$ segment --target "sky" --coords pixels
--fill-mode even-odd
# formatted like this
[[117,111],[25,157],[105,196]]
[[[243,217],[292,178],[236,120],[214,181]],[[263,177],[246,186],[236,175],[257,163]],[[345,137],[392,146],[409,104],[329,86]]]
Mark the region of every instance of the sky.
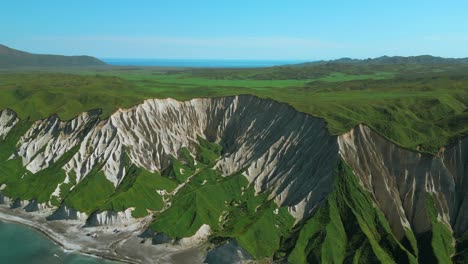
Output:
[[394,0],[390,1],[378,0],[348,0],[344,1],[330,0],[216,0],[135,0],[131,1],[83,0],[2,0],[0,20],[0,43],[18,49],[36,53],[75,55],[90,55],[102,58],[157,58],[180,59],[240,59],[263,60],[305,60],[334,59],[343,57],[362,58],[397,55],[406,56],[427,54],[446,57],[468,57],[468,1],[438,0]]

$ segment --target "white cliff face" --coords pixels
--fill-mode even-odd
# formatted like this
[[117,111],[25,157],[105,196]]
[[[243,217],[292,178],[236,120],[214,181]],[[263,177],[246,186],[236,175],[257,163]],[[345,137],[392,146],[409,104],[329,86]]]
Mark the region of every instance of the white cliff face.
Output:
[[192,237],[183,238],[178,241],[178,244],[184,247],[191,247],[204,243],[208,238],[211,233],[211,228],[208,224],[203,224]]
[[159,171],[169,164],[171,156],[178,156],[178,151],[183,147],[193,147],[197,141],[197,135],[203,136],[207,125],[208,108],[212,100],[204,99],[198,99],[186,102],[180,102],[170,99],[163,100],[148,100],[136,107],[126,110],[119,110],[108,119],[101,122],[86,136],[79,151],[65,167],[67,171],[74,170],[79,181],[98,164],[103,163],[103,171],[107,178],[116,186],[122,181],[125,174],[124,167],[124,153],[128,154],[131,162],[150,171]]
[[[117,187],[124,180],[129,163],[152,172],[164,170],[170,163],[172,156],[178,157],[181,148],[186,147],[194,154],[199,136],[222,145],[224,153],[214,166],[227,177],[235,172],[242,172],[258,193],[267,191],[279,206],[287,206],[297,221],[309,216],[325,201],[333,189],[335,168],[340,158],[350,165],[364,188],[372,194],[376,204],[386,216],[396,237],[401,239],[405,234],[405,229],[411,229],[416,233],[423,233],[431,229],[431,222],[426,211],[427,193],[433,197],[439,214],[438,219],[446,224],[458,236],[466,235],[468,225],[468,142],[468,138],[446,148],[437,156],[425,155],[399,147],[362,124],[340,137],[330,135],[323,120],[296,111],[291,107],[280,103],[251,96],[236,96],[232,97],[195,99],[183,102],[170,99],[153,99],[129,109],[121,109],[105,120],[100,120],[98,111],[86,112],[67,122],[63,122],[55,116],[35,122],[18,143],[18,148],[13,156],[21,158],[25,167],[34,174],[57,162],[65,154],[74,148],[78,150],[62,168],[67,174],[65,183],[70,181],[70,175],[76,175],[76,181],[80,182],[93,171],[102,171],[106,178]],[[128,226],[137,224],[142,220],[131,217],[132,208],[119,212],[98,212],[88,215],[63,205],[48,218],[52,220],[77,220],[90,226]],[[12,110],[0,111],[0,141],[4,138],[19,121]],[[183,246],[192,246],[205,241],[211,231],[210,226],[204,224],[193,237],[177,241]],[[48,205],[19,200],[13,201],[0,194],[0,202],[34,211],[46,209]],[[60,183],[52,195],[60,197]]]
[[[56,116],[37,121],[19,141],[16,156],[22,158],[24,166],[33,173],[43,170],[58,160],[67,152],[76,146],[79,150],[63,168],[68,173],[74,173],[78,183],[93,170],[99,168],[110,181],[117,187],[126,175],[125,169],[128,162],[150,171],[160,171],[169,165],[172,156],[177,157],[181,148],[186,147],[194,153],[198,135],[222,145],[225,153],[215,166],[226,175],[242,170],[257,192],[269,191],[279,205],[289,207],[292,214],[299,219],[310,214],[313,210],[332,190],[333,170],[338,159],[336,137],[329,135],[323,120],[295,111],[292,107],[270,100],[266,100],[251,96],[237,96],[235,97],[194,99],[189,101],[182,102],[171,99],[149,100],[138,106],[125,110],[119,110],[107,119],[99,121],[97,111],[84,113],[67,122],[63,122]],[[54,195],[58,194],[58,187]],[[127,154],[130,160],[125,159]]]
[[269,100],[264,100],[251,96],[240,96],[209,99],[205,98],[182,102],[170,99],[158,100],[147,100],[142,104],[127,110],[119,110],[108,119],[99,122],[86,134],[80,143],[79,152],[63,167],[66,172],[73,171],[80,182],[91,170],[101,165],[103,173],[115,186],[119,185],[125,175],[125,155],[129,156],[131,163],[150,171],[160,171],[168,165],[172,156],[178,156],[178,152],[183,146],[194,151],[198,136],[217,142],[224,147],[225,155],[218,161],[217,166],[226,176],[241,170],[245,170],[245,174],[254,185],[257,192],[270,191],[280,206],[289,206],[293,214],[298,218],[308,215],[332,189],[333,171],[338,155],[336,139],[328,133],[323,120],[298,112],[286,105]]
[[464,184],[466,177],[468,162],[468,145],[466,140],[442,153],[442,157],[417,153],[400,147],[388,141],[367,127],[360,125],[348,133],[339,137],[340,155],[351,166],[363,185],[373,196],[377,204],[385,214],[395,234],[400,238],[404,235],[404,228],[411,228],[417,233],[425,232],[431,228],[431,221],[426,213],[426,194],[434,196],[435,205],[439,213],[438,219],[449,226],[454,226],[456,232],[467,228],[467,215],[461,210],[465,205],[465,198],[466,194]]
[[0,139],[5,139],[5,138],[11,130],[19,121],[16,115],[16,113],[9,109],[5,109],[7,110],[0,111]]
[[99,111],[97,111],[83,113],[72,120],[67,122],[63,122],[55,115],[43,120],[35,122],[18,143],[19,147],[16,155],[22,158],[24,166],[33,173],[35,173],[49,166],[60,158],[64,154],[69,151],[75,146],[80,143],[87,130],[98,118]]
[[235,100],[224,114],[224,119],[219,124],[216,130],[218,139],[224,148],[225,153],[216,166],[226,175],[242,170],[247,177],[254,185],[257,192],[270,191],[279,205],[290,207],[290,211],[298,220],[310,214],[317,205],[332,191],[333,179],[333,170],[336,164],[338,148],[335,137],[330,135],[323,120],[298,112],[286,105],[267,100],[259,100],[253,97],[246,97]]
[[441,158],[443,161],[445,166],[453,177],[455,185],[455,193],[451,196],[450,211],[450,218],[453,230],[457,236],[461,237],[467,234],[468,228],[468,138],[463,139],[445,149],[441,154]]
[[57,210],[55,210],[53,214],[48,217],[49,220],[77,220],[80,222],[84,223],[88,219],[88,215],[86,213],[80,212],[76,210],[65,205],[61,205]]
[[[118,111],[105,120],[99,120],[97,111],[84,113],[67,122],[62,122],[55,116],[36,122],[20,140],[16,155],[21,157],[26,168],[34,173],[48,167],[76,146],[79,150],[63,168],[68,174],[73,173],[79,183],[93,170],[101,170],[109,181],[117,187],[126,175],[126,167],[131,163],[150,171],[161,171],[169,164],[172,156],[178,157],[178,153],[183,146],[194,152],[198,136],[223,145],[223,154],[215,166],[226,176],[241,170],[258,192],[269,191],[278,205],[288,207],[292,215],[298,220],[310,215],[326,198],[333,188],[334,169],[339,159],[344,159],[354,170],[365,189],[372,193],[377,204],[387,216],[395,234],[401,238],[405,228],[413,228],[418,233],[430,229],[430,221],[425,215],[425,196],[427,192],[435,197],[437,208],[443,221],[451,224],[456,232],[464,232],[468,222],[464,212],[468,205],[464,195],[467,191],[467,140],[445,150],[440,157],[419,154],[399,147],[362,125],[339,137],[330,135],[323,120],[296,111],[287,105],[251,96],[237,96],[220,98],[203,98],[182,102],[171,99],[152,99],[132,108]],[[104,212],[93,216],[94,224],[121,223],[133,220],[124,213]],[[18,122],[13,111],[5,110],[0,113],[0,136],[4,135]],[[79,219],[86,217],[68,208],[61,207],[58,212],[64,218]],[[59,195],[58,187],[54,195]]]
[[39,203],[35,200],[30,200],[24,207],[25,211],[30,212],[41,211],[50,208],[47,204],[48,203]]
[[[79,150],[68,163],[64,166],[64,170],[68,173],[72,171],[74,172],[77,178],[77,182],[79,182],[96,167],[101,164],[104,166],[102,170],[103,170],[107,178],[117,186],[118,180],[124,174],[123,167],[122,145],[120,143],[117,136],[117,132],[110,122],[106,120],[100,122],[86,135],[81,144]],[[112,169],[117,166],[118,169]]]
[[10,203],[10,208],[25,208],[30,202],[27,200],[16,199],[11,202],[13,203]]
[[135,208],[129,208],[122,212],[105,211],[103,212],[93,213],[87,220],[87,225],[92,226],[110,226],[119,227],[117,226],[124,227],[141,221],[132,217],[132,212]]
[[2,194],[0,194],[0,204],[2,204],[11,205],[14,201],[10,198]]

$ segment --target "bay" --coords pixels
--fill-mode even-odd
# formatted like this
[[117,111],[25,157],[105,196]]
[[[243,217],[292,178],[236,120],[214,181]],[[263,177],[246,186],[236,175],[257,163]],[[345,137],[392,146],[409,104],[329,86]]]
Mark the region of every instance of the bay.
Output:
[[32,228],[23,225],[5,222],[0,221],[0,263],[25,264],[110,264],[118,264],[118,262],[109,261],[94,257],[73,252],[66,252],[59,246],[54,243],[44,235],[40,233]]

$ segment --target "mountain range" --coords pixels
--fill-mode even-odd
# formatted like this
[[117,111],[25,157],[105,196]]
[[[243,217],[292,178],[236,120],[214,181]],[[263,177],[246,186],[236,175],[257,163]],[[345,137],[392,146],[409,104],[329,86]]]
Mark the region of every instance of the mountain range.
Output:
[[[0,44],[0,68],[36,67],[58,67],[81,66],[99,66],[106,65],[106,63],[94,57],[84,55],[82,56],[68,56],[58,55],[36,54],[18,50]],[[430,64],[457,65],[468,64],[468,58],[446,58],[428,55],[421,55],[419,56],[411,56],[407,57],[399,56],[383,56],[375,58],[361,59],[343,58],[332,60],[324,60],[287,65],[296,67],[305,66],[309,66],[329,64],[341,64],[364,65],[400,65],[404,64],[411,65],[432,65]]]
[[406,57],[402,56],[383,56],[375,58],[361,59],[343,58],[332,60],[323,60],[311,62],[302,63],[298,64],[294,64],[294,66],[308,66],[330,64],[342,64],[365,65],[400,65],[404,64],[411,65],[420,65],[443,64],[453,64],[455,65],[468,64],[468,58],[446,58],[428,55],[422,55],[418,56],[410,56]]

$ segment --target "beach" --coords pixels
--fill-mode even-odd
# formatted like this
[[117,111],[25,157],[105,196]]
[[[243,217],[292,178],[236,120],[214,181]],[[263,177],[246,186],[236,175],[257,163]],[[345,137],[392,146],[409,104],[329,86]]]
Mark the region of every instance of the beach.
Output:
[[107,226],[86,227],[83,222],[75,220],[46,220],[46,217],[51,214],[52,209],[48,209],[31,212],[26,212],[21,208],[10,209],[8,205],[2,204],[0,207],[0,220],[7,222],[19,224],[31,227],[40,232],[65,250],[93,256],[123,263],[203,263],[206,256],[206,246],[198,246],[189,248],[174,244],[167,243],[157,245],[153,244],[151,239],[144,238],[139,236],[144,229],[145,221],[136,224],[123,229],[116,233],[115,228]]

